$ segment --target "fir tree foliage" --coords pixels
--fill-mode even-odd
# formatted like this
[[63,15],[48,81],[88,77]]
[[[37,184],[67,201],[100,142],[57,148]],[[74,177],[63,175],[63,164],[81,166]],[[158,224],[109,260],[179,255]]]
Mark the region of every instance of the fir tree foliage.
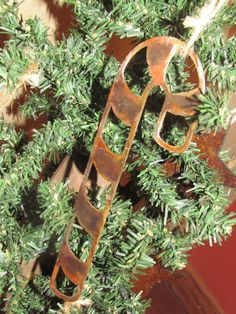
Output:
[[[66,154],[76,154],[88,158],[100,118],[119,65],[113,56],[107,57],[104,52],[107,42],[114,34],[122,38],[134,37],[139,41],[160,35],[167,35],[186,40],[192,32],[183,28],[182,19],[188,15],[197,14],[204,1],[143,0],[127,1],[67,0],[63,3],[72,5],[78,26],[72,29],[69,37],[53,44],[47,38],[47,29],[38,18],[32,18],[23,23],[18,15],[18,3],[13,1],[0,0],[0,31],[10,37],[0,51],[0,86],[13,91],[22,76],[32,64],[37,64],[39,80],[37,88],[32,88],[25,102],[20,108],[22,115],[35,119],[42,115],[48,119],[40,129],[34,131],[30,142],[23,130],[17,132],[14,124],[7,124],[1,119],[0,126],[0,284],[1,305],[6,313],[59,313],[63,308],[61,301],[54,297],[49,288],[49,270],[28,281],[22,270],[22,263],[34,258],[39,259],[45,254],[55,257],[59,249],[65,227],[73,213],[74,193],[68,191],[67,182],[51,186],[50,181],[51,169],[55,169]],[[193,142],[187,151],[180,155],[165,151],[155,143],[152,137],[155,123],[160,111],[155,104],[163,102],[163,91],[155,90],[150,96],[125,169],[132,174],[133,193],[132,200],[125,198],[120,188],[113,204],[88,278],[81,297],[91,299],[91,305],[80,308],[81,313],[144,313],[149,303],[131,291],[133,280],[138,273],[156,263],[154,257],[158,257],[163,266],[173,270],[183,268],[187,262],[187,252],[197,244],[202,245],[205,240],[220,244],[230,233],[236,221],[234,216],[223,209],[227,206],[227,198],[215,170],[209,168],[206,162],[198,157],[198,150]],[[232,25],[235,21],[236,5],[224,8],[196,42],[195,49],[201,60],[210,86],[206,94],[200,96],[198,132],[213,131],[226,126],[228,97],[235,89],[235,38],[226,40],[222,31],[223,27]],[[184,68],[184,61],[177,57],[168,69],[167,79],[173,92],[190,88]],[[179,145],[186,134],[182,124],[172,119],[171,127],[164,130],[165,140]],[[124,129],[120,128],[109,120],[105,137],[109,145],[115,137],[117,150],[124,144]],[[70,241],[73,251],[84,250],[89,242],[78,225],[74,225],[75,230]],[[180,166],[180,172],[168,177],[163,169],[164,164],[171,160]],[[145,197],[145,206],[134,212],[132,208],[136,201]],[[72,289],[62,278],[59,285],[63,289]],[[141,91],[137,80],[133,85],[136,92]],[[71,307],[71,313],[78,313],[78,308]]]

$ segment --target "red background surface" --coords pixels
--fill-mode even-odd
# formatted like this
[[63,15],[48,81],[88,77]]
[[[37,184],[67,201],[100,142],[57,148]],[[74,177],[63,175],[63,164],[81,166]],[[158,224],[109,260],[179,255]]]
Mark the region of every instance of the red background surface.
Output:
[[[206,286],[218,303],[225,313],[230,314],[236,314],[236,228],[235,226],[232,234],[233,235],[223,242],[222,246],[216,245],[210,247],[208,243],[202,247],[198,247],[189,252],[191,256],[190,255],[189,261]],[[236,200],[234,202],[228,209],[228,210],[236,212]]]

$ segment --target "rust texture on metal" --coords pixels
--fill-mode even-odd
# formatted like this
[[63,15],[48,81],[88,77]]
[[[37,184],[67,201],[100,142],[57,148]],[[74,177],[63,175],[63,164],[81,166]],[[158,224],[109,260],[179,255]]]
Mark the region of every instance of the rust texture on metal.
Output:
[[[93,260],[94,254],[110,209],[127,158],[149,94],[156,86],[161,86],[165,93],[165,101],[156,125],[154,132],[154,139],[161,146],[169,151],[181,153],[187,149],[190,143],[196,124],[192,123],[186,136],[186,141],[184,145],[176,147],[165,142],[160,135],[164,120],[167,112],[177,115],[186,116],[191,116],[195,114],[196,99],[195,98],[199,93],[205,91],[205,86],[204,73],[200,62],[193,50],[189,49],[189,56],[195,65],[199,81],[199,86],[193,90],[181,93],[171,93],[170,88],[165,81],[165,77],[168,65],[174,55],[180,51],[185,43],[175,38],[161,36],[146,41],[140,44],[129,53],[122,64],[110,92],[97,133],[76,201],[74,207],[74,216],[68,225],[65,235],[52,275],[50,283],[51,288],[58,297],[69,302],[76,301],[79,297]],[[142,49],[146,49],[146,56],[151,78],[141,95],[136,95],[130,90],[125,81],[125,70],[131,59]],[[111,152],[104,142],[102,135],[107,118],[111,109],[117,118],[124,122],[130,128],[123,152],[119,155]],[[110,189],[103,209],[99,210],[91,204],[86,194],[86,183],[89,177],[90,171],[94,165],[98,174],[110,182]],[[92,238],[92,243],[89,255],[86,261],[82,261],[76,257],[70,248],[68,239],[76,219],[84,229]],[[56,280],[60,267],[66,277],[77,286],[77,292],[71,296],[63,294],[56,286]]]

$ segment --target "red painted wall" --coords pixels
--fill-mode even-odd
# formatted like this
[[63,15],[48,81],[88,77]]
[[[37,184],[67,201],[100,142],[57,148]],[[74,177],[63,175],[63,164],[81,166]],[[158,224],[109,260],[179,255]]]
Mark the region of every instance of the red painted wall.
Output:
[[[202,247],[198,247],[189,252],[191,254],[189,261],[206,286],[217,301],[226,314],[236,314],[236,228],[235,226],[232,234],[233,235],[223,242],[222,246],[216,245],[210,247],[208,243]],[[236,200],[231,206],[230,206],[228,210],[236,212]]]

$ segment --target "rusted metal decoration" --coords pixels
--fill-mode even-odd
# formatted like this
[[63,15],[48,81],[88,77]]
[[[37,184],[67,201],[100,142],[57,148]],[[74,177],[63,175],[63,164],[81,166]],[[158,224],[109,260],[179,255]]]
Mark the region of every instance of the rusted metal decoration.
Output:
[[[190,143],[196,124],[192,122],[186,136],[186,141],[184,145],[177,147],[171,145],[167,143],[159,136],[162,128],[166,113],[169,112],[175,115],[186,116],[191,116],[195,114],[196,99],[194,97],[200,93],[205,91],[205,83],[203,70],[199,59],[195,53],[190,48],[188,54],[195,65],[199,80],[199,86],[195,89],[187,92],[172,94],[169,87],[164,80],[168,65],[174,55],[180,51],[184,46],[184,42],[171,37],[156,37],[140,44],[129,53],[120,68],[115,81],[111,89],[110,93],[97,133],[76,201],[74,207],[74,217],[69,223],[64,238],[52,275],[50,284],[51,288],[58,297],[66,301],[75,302],[79,297],[93,260],[94,254],[110,209],[112,201],[115,195],[119,181],[144,109],[147,98],[152,89],[156,86],[161,86],[165,92],[165,101],[155,128],[154,137],[157,143],[167,150],[180,153],[186,150]],[[125,70],[130,61],[140,50],[147,48],[147,52],[146,56],[151,79],[141,95],[136,95],[130,90],[125,81]],[[122,154],[119,155],[112,152],[104,143],[102,135],[106,120],[112,109],[117,118],[124,122],[130,128],[128,137]],[[86,185],[92,166],[95,166],[97,173],[110,183],[110,189],[103,209],[99,210],[91,204],[86,193]],[[92,239],[92,243],[89,255],[85,262],[76,257],[70,248],[68,240],[75,218]],[[60,268],[68,279],[77,286],[77,292],[72,296],[65,295],[56,287],[56,279]]]

